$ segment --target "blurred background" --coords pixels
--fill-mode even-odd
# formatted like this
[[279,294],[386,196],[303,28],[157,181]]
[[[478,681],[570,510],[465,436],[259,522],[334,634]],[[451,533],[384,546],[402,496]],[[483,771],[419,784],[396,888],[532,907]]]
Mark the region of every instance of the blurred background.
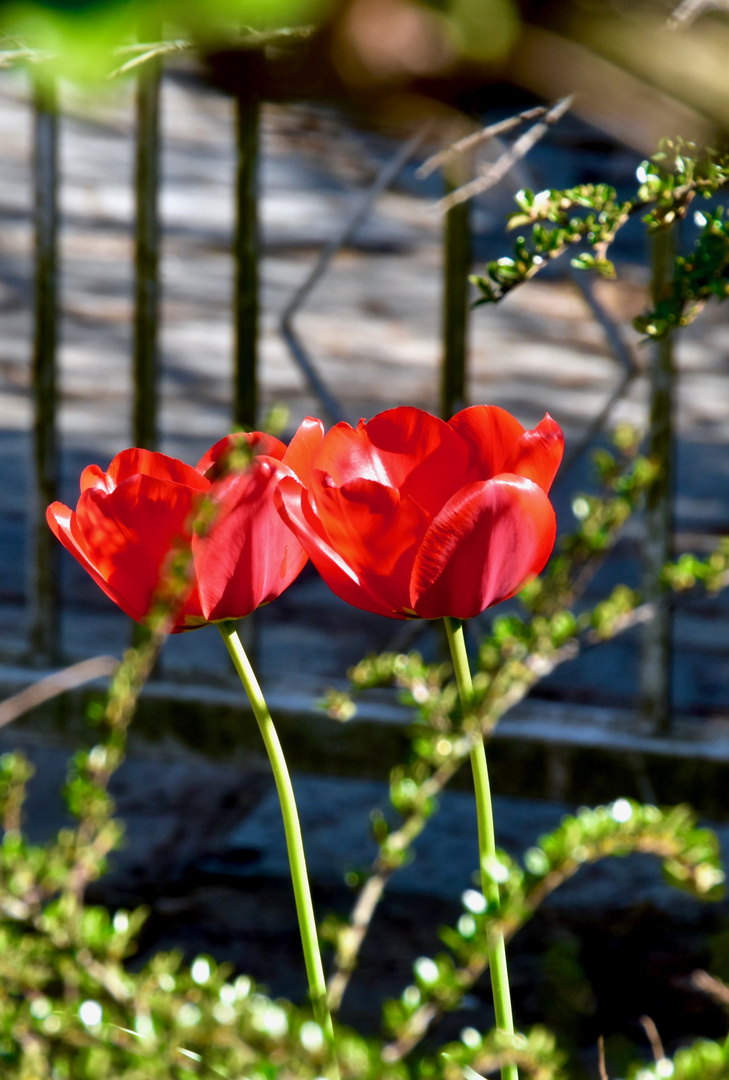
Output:
[[[262,426],[273,409],[289,434],[306,414],[353,422],[390,406],[410,403],[446,416],[466,404],[501,404],[531,428],[548,410],[566,430],[568,461],[554,492],[562,532],[572,527],[575,494],[593,484],[589,454],[617,423],[649,429],[651,351],[631,324],[648,307],[652,256],[639,216],[622,229],[612,249],[618,276],[611,282],[573,271],[567,254],[497,304],[472,309],[478,294],[467,278],[513,250],[505,224],[516,192],[605,182],[627,197],[636,190],[636,170],[666,136],[722,146],[729,123],[729,15],[720,2],[513,2],[509,0],[232,0],[88,3],[3,3],[0,12],[0,684],[9,696],[53,669],[126,648],[131,627],[44,528],[44,507],[56,497],[75,506],[80,470],[133,444],[159,449],[193,463],[233,425]],[[729,600],[691,596],[661,613],[658,667],[639,627],[554,672],[502,727],[494,785],[503,798],[504,844],[518,850],[573,803],[628,795],[671,802],[690,797],[717,818],[726,814],[729,698]],[[266,782],[254,768],[242,795],[239,771],[220,758],[251,764],[255,739],[245,732],[234,678],[214,629],[172,639],[139,711],[135,765],[116,792],[131,840],[107,895],[144,897],[174,939],[206,944],[225,904],[244,924],[259,904],[256,884],[279,874]],[[314,806],[323,772],[336,813],[314,845],[319,887],[334,894],[354,842],[346,809],[372,799],[401,746],[398,703],[383,696],[343,729],[312,706],[368,650],[417,648],[435,658],[442,644],[434,630],[348,610],[308,567],[292,588],[245,629],[272,702],[282,716]],[[727,323],[718,304],[676,337],[671,426],[675,473],[663,551],[707,553],[729,525]],[[565,903],[574,921],[586,905],[607,912],[631,891],[628,921],[594,948],[592,983],[616,940],[633,949],[630,927],[659,926],[667,908],[657,880],[632,865],[624,877],[589,881]],[[23,719],[23,732],[50,778],[62,768],[54,747],[76,736],[76,704],[56,699]],[[639,587],[645,522],[631,522],[591,586],[588,601],[620,582]],[[555,916],[553,969],[585,994],[574,964],[575,930]],[[453,901],[447,845],[429,872],[434,912]],[[286,934],[279,924],[253,935],[238,962],[255,967]],[[408,900],[393,906],[387,940],[403,967],[412,959],[402,943]],[[639,993],[660,1016],[668,977],[659,964]],[[423,170],[423,164],[459,140],[494,126],[497,131]],[[149,866],[165,866],[176,889],[163,893]],[[447,209],[442,199],[466,184],[474,196]],[[690,216],[676,232],[679,249],[697,233]],[[521,975],[523,995],[535,976],[525,950]],[[423,890],[417,873],[403,892]],[[53,816],[38,789],[40,813]],[[524,796],[552,799],[535,808]]]

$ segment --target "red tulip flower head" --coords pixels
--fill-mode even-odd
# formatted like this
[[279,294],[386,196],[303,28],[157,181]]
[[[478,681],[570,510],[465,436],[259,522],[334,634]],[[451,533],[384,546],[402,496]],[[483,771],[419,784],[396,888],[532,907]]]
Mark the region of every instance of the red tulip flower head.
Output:
[[[311,457],[322,439],[319,425],[305,422],[288,447],[272,436],[258,432],[229,436],[212,447],[195,468],[162,454],[139,449],[124,450],[113,459],[107,472],[92,464],[81,473],[81,494],[74,512],[58,501],[47,508],[47,521],[56,536],[114,602],[136,621],[144,622],[169,573],[169,562],[176,551],[190,556],[188,586],[175,609],[172,633],[217,621],[241,618],[279,595],[295,579],[307,561],[306,553],[276,512],[273,500],[274,487],[283,476],[308,482]],[[246,448],[251,457],[240,470],[228,470],[232,452]],[[196,531],[195,521],[204,506],[209,527]]]
[[419,409],[404,407],[387,410],[354,429],[342,422],[324,435],[322,429],[308,484],[295,476],[281,479],[275,496],[283,518],[293,530],[328,585],[338,595],[358,608],[398,618],[417,616],[430,619],[446,616],[466,619],[511,596],[542,570],[554,546],[556,523],[548,492],[563,455],[563,433],[548,414],[533,431],[526,431],[512,415],[498,407],[478,406],[462,410],[447,423]]

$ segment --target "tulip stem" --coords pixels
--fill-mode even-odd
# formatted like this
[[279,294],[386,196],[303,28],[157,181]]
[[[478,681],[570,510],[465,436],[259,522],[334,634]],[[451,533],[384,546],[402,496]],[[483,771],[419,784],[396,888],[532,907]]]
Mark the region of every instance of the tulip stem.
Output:
[[[475,733],[470,755],[475,789],[482,890],[491,910],[498,915],[500,902],[499,887],[490,870],[496,857],[493,811],[483,735],[479,732]],[[514,1029],[504,937],[499,931],[491,937],[488,954],[497,1029],[510,1035],[514,1035]],[[466,715],[472,704],[473,686],[466,649],[462,621],[445,616],[444,620],[461,704]],[[501,1080],[518,1080],[518,1070],[516,1064],[507,1064],[501,1067]]]
[[271,765],[281,807],[293,888],[310,994],[315,1018],[321,1027],[331,1051],[331,1080],[339,1080],[339,1072],[334,1049],[334,1037],[332,1021],[326,998],[326,985],[319,946],[300,825],[293,788],[281,745],[262,691],[236,630],[235,623],[231,621],[217,624],[250,702],[262,736]]

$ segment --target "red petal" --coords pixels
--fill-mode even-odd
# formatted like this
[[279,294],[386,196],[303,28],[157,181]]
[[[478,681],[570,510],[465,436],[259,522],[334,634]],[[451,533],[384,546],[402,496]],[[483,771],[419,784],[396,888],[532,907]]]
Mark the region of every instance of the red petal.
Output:
[[452,499],[428,530],[416,558],[412,574],[411,597],[412,606],[419,616],[431,619],[448,615],[462,619],[473,617],[488,607],[511,596],[543,568],[553,548],[556,529],[554,511],[545,493],[534,483],[522,477],[502,476],[497,479],[467,486]]
[[246,472],[227,476],[214,486],[212,494],[219,508],[208,536],[193,539],[196,573],[204,616],[212,621],[245,617],[260,605],[274,600],[298,575],[307,561],[307,555],[274,506],[273,493],[282,473],[275,459],[257,458]]
[[508,411],[496,406],[474,406],[463,410],[450,419],[449,425],[467,444],[470,456],[471,466],[475,470],[471,481],[488,479],[506,470],[505,463],[514,445],[523,434],[525,429]]
[[107,492],[113,490],[114,485],[113,481],[110,481],[107,475],[98,465],[92,464],[84,469],[80,478],[80,488],[81,492],[90,487],[97,487],[102,489]]
[[359,479],[370,480],[400,490],[402,495],[411,497],[433,517],[465,480],[468,461],[463,444],[443,421],[422,410],[409,407],[401,407],[380,413],[368,423],[361,422],[355,431],[346,424],[339,424],[328,433],[316,462],[317,469],[328,474],[338,488]]
[[513,447],[501,471],[520,475],[534,481],[543,491],[548,492],[561,462],[564,450],[564,438],[561,428],[547,413],[544,418],[534,430],[525,432]]
[[238,448],[248,447],[257,455],[264,455],[282,460],[286,451],[285,444],[273,436],[260,432],[237,432],[226,436],[211,447],[196,465],[195,472],[206,477],[211,481],[218,479],[226,472],[226,458]]
[[[139,474],[162,481],[167,481],[197,490],[207,490],[208,485],[201,481],[201,477],[195,469],[178,459],[159,453],[137,448],[129,448],[116,455],[112,461],[107,472],[108,481],[106,486],[108,490]],[[87,472],[98,467],[91,466]]]
[[117,593],[101,575],[92,561],[83,538],[80,533],[75,514],[61,502],[55,502],[47,508],[46,514],[47,522],[56,537],[90,575],[96,583],[127,615],[139,622],[143,619],[145,612],[136,608],[132,608],[119,593]]
[[[191,520],[201,494],[188,487],[139,473],[123,481],[109,494],[92,487],[82,493],[75,517],[83,547],[98,573],[114,594],[124,601],[120,605],[137,620],[145,618],[159,583],[165,562],[174,546],[189,544]],[[194,614],[195,603],[192,594],[183,608],[185,613]]]
[[326,583],[337,596],[356,607],[379,614],[393,616],[393,610],[363,582],[331,544],[321,523],[312,508],[305,488],[294,479],[285,477],[279,483],[274,498],[281,516],[297,537]]
[[372,593],[390,607],[390,613],[402,611],[410,606],[409,585],[412,566],[417,548],[431,520],[411,498],[401,499],[399,491],[370,480],[361,479],[352,481],[340,488],[324,486],[318,496],[317,509],[322,525],[331,545]]
[[312,471],[315,459],[321,448],[324,437],[324,426],[321,420],[307,417],[301,424],[292,438],[284,456],[283,461],[302,482],[306,487],[310,483]]

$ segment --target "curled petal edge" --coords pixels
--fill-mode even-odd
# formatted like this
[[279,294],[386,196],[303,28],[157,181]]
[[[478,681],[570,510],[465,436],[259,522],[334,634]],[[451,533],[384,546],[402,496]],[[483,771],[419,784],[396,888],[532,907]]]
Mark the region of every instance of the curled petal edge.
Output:
[[338,597],[358,608],[391,617],[405,617],[394,612],[367,588],[352,569],[331,545],[320,521],[311,508],[305,488],[293,478],[283,477],[274,494],[274,500],[279,513],[297,538],[326,583]]
[[553,548],[556,532],[555,513],[544,491],[533,481],[514,475],[469,485],[455,496],[432,523],[416,556],[411,583],[411,605],[420,617],[432,619],[447,615],[462,619],[474,617],[491,605],[510,598],[542,570]]
[[47,508],[46,517],[49,526],[57,538],[82,566],[107,596],[135,621],[142,621],[147,612],[136,611],[101,575],[89,557],[82,539],[77,533],[75,514],[66,506],[59,502],[55,502]]

